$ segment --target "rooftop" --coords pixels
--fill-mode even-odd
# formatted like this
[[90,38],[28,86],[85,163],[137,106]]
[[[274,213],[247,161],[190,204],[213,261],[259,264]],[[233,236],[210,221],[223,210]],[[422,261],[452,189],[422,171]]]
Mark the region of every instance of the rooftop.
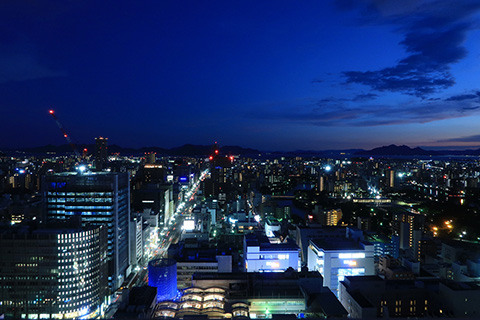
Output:
[[344,250],[364,250],[362,243],[353,240],[342,238],[329,239],[327,238],[320,239],[313,239],[309,241],[319,249],[322,249],[327,251]]

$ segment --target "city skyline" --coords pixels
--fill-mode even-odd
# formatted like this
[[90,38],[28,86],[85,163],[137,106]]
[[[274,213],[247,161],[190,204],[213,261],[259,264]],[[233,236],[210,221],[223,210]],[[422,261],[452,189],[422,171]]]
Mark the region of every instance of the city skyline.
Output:
[[1,147],[25,147],[66,143],[47,112],[52,107],[76,143],[90,143],[98,136],[109,136],[109,143],[129,147],[156,145],[169,148],[189,143],[201,145],[218,139],[224,145],[238,145],[264,150],[317,150],[359,148],[367,149],[392,144],[438,147],[445,146],[480,147],[478,127],[480,104],[480,89],[477,85],[480,68],[478,20],[480,5],[477,1],[405,1],[401,6],[392,1],[345,1],[274,2],[243,2],[239,4],[220,2],[150,2],[139,5],[123,1],[96,3],[90,1],[61,3],[49,1],[40,4],[12,1],[3,2],[0,12],[0,84],[3,136]]

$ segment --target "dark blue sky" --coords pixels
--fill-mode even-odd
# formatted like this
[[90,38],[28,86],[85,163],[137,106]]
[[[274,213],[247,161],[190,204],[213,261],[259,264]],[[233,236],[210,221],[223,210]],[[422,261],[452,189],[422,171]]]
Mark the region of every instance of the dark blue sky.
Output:
[[2,138],[0,146],[33,146],[65,143],[47,110],[52,107],[77,143],[92,143],[95,136],[108,136],[110,143],[136,147],[153,145],[171,147],[187,143],[208,144],[213,141],[271,150],[320,149],[359,147],[368,148],[391,143],[427,146],[480,146],[480,34],[479,27],[480,1],[359,0],[317,1],[45,1],[0,1],[0,97]]

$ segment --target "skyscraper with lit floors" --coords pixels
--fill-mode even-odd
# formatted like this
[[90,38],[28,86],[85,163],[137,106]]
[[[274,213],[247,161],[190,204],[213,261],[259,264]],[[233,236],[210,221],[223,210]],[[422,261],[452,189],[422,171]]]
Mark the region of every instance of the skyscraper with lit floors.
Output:
[[43,319],[67,319],[83,317],[88,318],[100,316],[108,300],[107,263],[107,235],[105,226],[82,227],[56,223],[36,226],[30,225],[0,226],[0,313],[8,318]]
[[130,192],[129,175],[125,173],[93,172],[66,172],[42,176],[42,191],[48,220],[65,220],[72,216],[80,215],[83,224],[102,225],[106,227],[108,232],[108,250],[107,254],[108,264],[109,286],[112,291],[117,289],[122,283],[129,267],[129,240],[128,235],[130,211]]

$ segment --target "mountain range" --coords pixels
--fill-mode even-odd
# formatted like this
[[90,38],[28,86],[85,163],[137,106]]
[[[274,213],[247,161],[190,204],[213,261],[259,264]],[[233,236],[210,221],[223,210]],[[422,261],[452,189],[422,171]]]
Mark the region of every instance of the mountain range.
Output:
[[[426,150],[419,147],[413,148],[403,145],[399,146],[392,144],[393,145],[378,147],[370,150],[358,149],[332,150],[300,150],[284,152],[280,151],[263,151],[251,148],[246,148],[238,146],[221,146],[220,150],[222,154],[231,155],[254,156],[263,155],[286,156],[322,157],[346,155],[347,156],[374,156],[378,157],[395,156],[444,156],[448,155],[457,156],[480,156],[480,149],[460,150]],[[186,144],[182,146],[171,148],[152,147],[132,148],[127,148],[116,145],[108,145],[109,153],[117,153],[125,155],[141,155],[148,152],[154,152],[159,156],[209,156],[212,152],[212,145],[200,145]],[[9,154],[15,153],[40,154],[54,153],[55,154],[65,154],[72,153],[71,145],[66,144],[58,146],[50,145],[30,148],[3,148],[0,153]],[[77,149],[82,150],[86,147],[91,154],[95,149],[95,145],[79,145]]]

